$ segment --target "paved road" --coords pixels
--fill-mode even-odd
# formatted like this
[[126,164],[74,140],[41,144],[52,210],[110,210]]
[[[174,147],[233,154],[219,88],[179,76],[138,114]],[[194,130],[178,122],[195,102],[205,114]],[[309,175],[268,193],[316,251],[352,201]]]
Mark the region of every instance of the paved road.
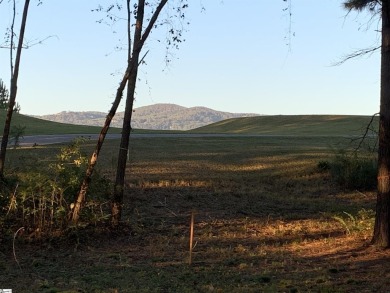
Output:
[[[78,137],[82,137],[93,140],[98,140],[98,134],[67,134],[65,135],[47,135],[25,136],[20,140],[20,146],[46,145],[50,144],[61,143],[65,143],[69,142]],[[289,135],[273,135],[251,134],[204,134],[182,133],[160,134],[156,133],[140,134],[134,134],[134,133],[130,135],[133,138],[159,138],[182,137],[194,138],[199,137],[285,137]],[[107,134],[106,139],[120,139],[121,134]],[[353,138],[357,136],[338,136],[345,138]],[[327,137],[325,136],[319,135],[318,137]]]
[[[46,145],[51,144],[60,143],[64,143],[69,142],[76,138],[80,137],[84,137],[84,138],[97,140],[98,136],[97,134],[68,134],[64,135],[42,135],[28,136],[24,136],[20,141],[20,146]],[[120,138],[120,134],[108,134],[106,138],[111,139]]]
[[[50,144],[61,143],[65,143],[69,142],[78,137],[82,137],[93,140],[98,140],[98,134],[67,134],[65,135],[44,135],[28,136],[24,136],[20,141],[20,146],[46,145]],[[241,136],[243,135],[225,134],[197,134],[181,133],[161,134],[157,134],[151,133],[149,134],[131,134],[131,138],[142,138],[175,137],[216,137]],[[107,134],[106,139],[119,139],[121,135],[119,134]]]

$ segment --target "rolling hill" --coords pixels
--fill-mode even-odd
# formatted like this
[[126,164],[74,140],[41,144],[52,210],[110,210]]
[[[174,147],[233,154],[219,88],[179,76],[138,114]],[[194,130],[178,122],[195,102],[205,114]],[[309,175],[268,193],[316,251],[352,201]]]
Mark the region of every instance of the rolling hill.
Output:
[[[16,113],[14,113],[12,117],[12,121],[11,130],[12,132],[12,127],[18,126],[25,127],[24,135],[41,135],[64,134],[97,134],[101,132],[101,127],[93,126],[77,125],[62,123],[54,122],[41,119]],[[6,111],[0,111],[0,137],[2,134],[6,115]],[[121,128],[110,128],[108,133],[121,133]]]
[[[253,116],[258,114],[238,113],[231,113],[218,111],[203,107],[194,107],[188,108],[172,104],[157,104],[149,106],[135,108],[132,119],[132,127],[138,129],[169,130],[187,130],[196,128],[227,119],[231,118]],[[90,111],[84,112],[76,112],[64,111],[56,114],[40,116],[35,117],[51,121],[81,125],[99,126],[103,125],[107,113]],[[118,112],[112,120],[112,127],[121,127],[123,118],[124,112]]]
[[[14,126],[18,126],[25,127],[25,135],[30,135],[53,134],[96,134],[100,132],[100,127],[92,126],[81,126],[75,127],[75,125],[68,124],[62,123],[58,123],[45,120],[16,113],[14,113],[12,117],[12,123],[11,128]],[[2,133],[5,121],[6,111],[0,111],[0,117],[1,133]],[[111,133],[120,133],[120,129],[110,129]]]
[[[362,135],[370,121],[371,117],[367,116],[331,115],[278,115],[274,116],[265,116],[238,118],[225,120],[192,130],[193,133],[218,133],[241,134],[272,135],[319,136],[339,136]],[[378,117],[375,118],[372,126],[376,131],[378,128]]]
[[[235,118],[221,121],[202,127],[185,132],[188,133],[213,134],[236,134],[269,135],[319,136],[343,136],[362,135],[371,119],[370,116],[327,115],[298,115],[294,116],[284,115],[266,116]],[[83,126],[53,122],[23,115],[15,113],[13,117],[13,126],[17,125],[26,126],[25,135],[52,134],[96,134],[100,132],[101,128],[96,126]],[[5,115],[5,111],[0,111],[0,125],[4,125]],[[135,133],[165,132],[163,131],[153,131],[135,129]],[[109,133],[120,133],[122,129],[116,128],[111,128]],[[378,117],[375,118],[373,125],[374,130],[378,128]]]

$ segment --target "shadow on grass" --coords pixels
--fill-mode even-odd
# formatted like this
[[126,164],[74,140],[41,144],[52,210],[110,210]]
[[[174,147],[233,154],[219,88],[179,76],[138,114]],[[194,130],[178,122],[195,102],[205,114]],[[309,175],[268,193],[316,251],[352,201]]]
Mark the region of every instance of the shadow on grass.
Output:
[[[1,247],[0,284],[19,292],[385,292],[389,283],[387,274],[390,270],[389,253],[367,247],[371,230],[362,230],[347,234],[346,228],[332,217],[345,211],[354,216],[360,210],[373,208],[374,197],[373,193],[344,192],[337,188],[326,175],[316,170],[317,161],[330,155],[323,141],[316,139],[307,139],[303,142],[296,139],[254,138],[238,139],[195,139],[136,140],[131,152],[123,221],[130,227],[117,234],[99,233],[97,228],[90,231],[81,230],[72,236],[60,241],[29,245],[17,242],[16,252],[21,268],[15,262],[11,245]],[[195,231],[193,265],[188,265],[188,242],[190,214],[195,211]]]
[[0,282],[19,292],[219,292],[386,292],[389,284],[390,256],[388,252],[376,250],[366,245],[367,241],[360,238],[343,235],[337,230],[325,235],[320,233],[307,235],[297,240],[297,235],[284,236],[280,238],[261,235],[257,237],[228,239],[220,237],[198,237],[192,266],[188,265],[187,239],[181,232],[176,237],[154,229],[154,234],[149,233],[116,237],[106,234],[102,234],[83,240],[79,243],[53,243],[49,245],[29,247],[17,247],[21,269],[18,268],[9,252],[4,252]]

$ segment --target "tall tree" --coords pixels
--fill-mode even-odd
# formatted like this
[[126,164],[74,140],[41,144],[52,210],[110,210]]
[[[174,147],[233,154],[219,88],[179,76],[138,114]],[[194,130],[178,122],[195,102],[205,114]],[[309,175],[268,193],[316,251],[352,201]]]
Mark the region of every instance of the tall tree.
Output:
[[[27,20],[29,5],[31,0],[25,0],[21,23],[18,43],[16,52],[15,61],[15,65],[13,65],[13,59],[14,41],[13,43],[14,35],[14,21],[13,21],[11,29],[10,53],[11,71],[11,83],[10,90],[9,101],[5,123],[3,133],[1,144],[0,155],[0,178],[4,178],[4,168],[6,155],[6,151],[8,143],[11,126],[12,117],[14,110],[15,103],[17,92],[17,84],[19,73],[20,64],[23,45],[24,36]],[[14,0],[14,10],[14,19],[15,21],[15,15],[16,5]]]
[[376,214],[372,244],[378,246],[388,248],[390,247],[390,4],[389,0],[349,0],[344,3],[345,8],[349,10],[354,10],[361,11],[367,9],[372,13],[380,15],[382,24],[381,29],[381,84],[380,91],[379,134],[378,157],[378,166]]
[[[131,128],[131,120],[133,109],[133,105],[138,74],[138,68],[142,60],[140,56],[145,43],[153,29],[159,26],[157,22],[161,12],[168,2],[174,2],[175,0],[162,0],[158,1],[154,4],[144,0],[138,0],[131,6],[132,0],[126,0],[127,14],[128,50],[128,56],[127,67],[117,91],[116,97],[102,129],[95,149],[92,155],[83,181],[78,195],[76,196],[71,219],[73,223],[77,223],[79,219],[81,210],[84,203],[94,169],[97,162],[100,151],[105,139],[105,137],[122,98],[124,90],[127,83],[127,92],[125,106],[125,111],[117,168],[115,184],[111,206],[112,214],[111,222],[113,226],[117,226],[121,218],[123,200],[124,182]],[[181,30],[175,30],[171,28],[169,31],[172,39],[168,40],[169,45],[176,44],[181,41]],[[183,18],[184,16],[182,11],[187,7],[186,0],[177,0],[177,4],[174,9],[177,17]],[[131,39],[131,32],[133,27],[131,23],[132,14],[135,18],[135,23],[133,37]],[[147,23],[145,26],[145,11],[147,7],[150,14],[147,18]],[[113,5],[106,9],[108,13],[115,6]],[[171,24],[171,20],[160,23],[162,24]],[[133,11],[130,10],[133,6]]]

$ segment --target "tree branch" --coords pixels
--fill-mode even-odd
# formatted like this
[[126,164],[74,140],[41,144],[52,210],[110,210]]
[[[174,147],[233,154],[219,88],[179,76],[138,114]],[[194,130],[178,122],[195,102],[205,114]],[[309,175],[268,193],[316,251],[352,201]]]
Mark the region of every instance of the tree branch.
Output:
[[376,116],[380,114],[379,112],[372,115],[370,121],[367,125],[365,129],[364,134],[360,137],[356,139],[354,139],[351,141],[360,140],[359,145],[355,148],[355,152],[356,152],[360,149],[362,145],[364,140],[365,140],[368,135],[369,131],[372,131],[373,129],[371,127],[373,123]]
[[164,7],[168,0],[161,0],[161,1],[156,9],[153,14],[148,25],[145,30],[142,36],[140,44],[141,48],[148,37],[157,20],[159,15],[161,11]]
[[11,30],[10,35],[11,33],[10,40],[10,62],[11,78],[12,80],[14,73],[13,60],[13,56],[14,38],[14,29],[16,14],[16,4],[15,0],[13,2],[13,14],[11,26]]
[[[42,43],[51,38],[56,37],[58,40],[58,36],[54,35],[52,35],[39,40],[40,39],[29,42],[25,42],[22,46],[22,49],[28,49],[34,46],[42,44]],[[11,44],[10,46],[5,45],[7,44],[5,43],[1,45],[0,44],[0,49],[9,49],[11,48]]]
[[131,22],[131,13],[130,4],[130,0],[127,0],[126,4],[127,12],[127,30],[128,48],[128,62],[130,61],[131,57]]
[[332,64],[332,66],[338,66],[343,64],[349,60],[355,58],[362,57],[367,54],[372,54],[382,47],[380,46],[375,46],[377,47],[372,47],[364,49],[360,49],[352,53],[347,55],[341,60]]
[[138,63],[138,67],[139,66],[143,63],[145,58],[149,52],[149,50],[148,50],[141,59]]

